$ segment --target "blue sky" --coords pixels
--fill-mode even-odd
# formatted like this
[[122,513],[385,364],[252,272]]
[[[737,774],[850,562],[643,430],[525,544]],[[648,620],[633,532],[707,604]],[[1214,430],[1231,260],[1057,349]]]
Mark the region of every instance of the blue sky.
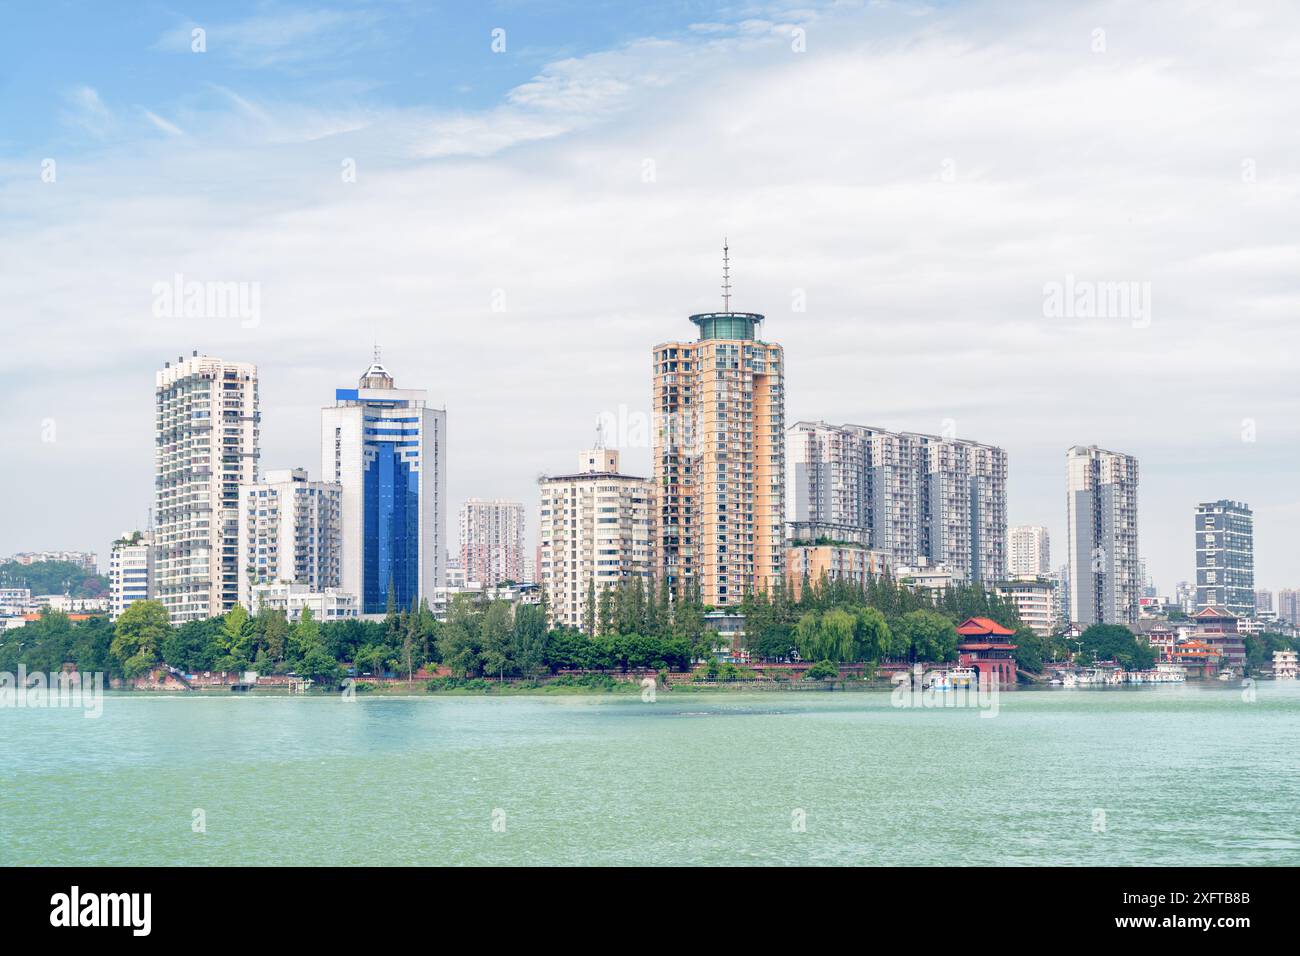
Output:
[[[1178,4],[837,2],[780,4],[54,3],[12,6],[0,42],[0,367],[11,413],[0,419],[0,502],[0,551],[95,548],[143,521],[152,493],[153,371],[192,349],[259,364],[263,402],[262,469],[319,465],[319,408],[363,371],[377,339],[400,386],[425,388],[448,411],[450,507],[473,495],[536,501],[536,474],[568,467],[601,414],[628,417],[648,408],[651,346],[693,332],[685,316],[717,305],[720,239],[730,236],[736,307],[767,313],[766,333],[788,352],[787,417],[956,434],[1009,449],[1011,522],[1048,525],[1058,565],[1064,559],[1065,449],[1093,443],[1140,458],[1140,547],[1161,590],[1192,576],[1192,515],[1197,501],[1233,498],[1255,506],[1260,587],[1300,586],[1300,420],[1296,415],[1300,246],[1295,234],[1300,186],[1300,14],[1291,3],[1203,4],[1192,17]],[[258,287],[259,322],[156,316],[152,289],[176,276]],[[1069,281],[1147,287],[1152,307],[1146,317],[1049,315],[1047,288]],[[627,447],[627,466],[648,469],[648,448]],[[189,50],[194,27],[205,29],[206,53]],[[494,28],[505,29],[506,51],[491,52]]]
[[[496,103],[550,62],[615,47],[648,36],[670,36],[688,31],[691,25],[736,18],[744,6],[695,0],[647,4],[619,2],[486,2],[482,3],[348,2],[303,5],[277,2],[142,3],[56,2],[12,6],[6,13],[6,30],[0,38],[0,111],[8,120],[0,134],[0,148],[10,154],[85,148],[82,130],[67,126],[68,99],[79,87],[93,88],[107,109],[149,111],[162,118],[229,105],[213,87],[254,94],[259,98],[378,107],[427,107],[437,109],[483,109]],[[207,55],[191,55],[193,28],[206,30]],[[492,55],[492,30],[506,29],[506,55]],[[129,124],[104,139],[125,142],[142,131]]]

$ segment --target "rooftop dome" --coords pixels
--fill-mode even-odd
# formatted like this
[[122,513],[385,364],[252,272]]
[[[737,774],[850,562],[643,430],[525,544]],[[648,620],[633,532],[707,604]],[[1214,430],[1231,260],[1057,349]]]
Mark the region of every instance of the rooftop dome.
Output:
[[380,362],[379,350],[376,346],[374,360],[371,365],[361,377],[359,383],[359,388],[390,389],[394,387],[394,378]]

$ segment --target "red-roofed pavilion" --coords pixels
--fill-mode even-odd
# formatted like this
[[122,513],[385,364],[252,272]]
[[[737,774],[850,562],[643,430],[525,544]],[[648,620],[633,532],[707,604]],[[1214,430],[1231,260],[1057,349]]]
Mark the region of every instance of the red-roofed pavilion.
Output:
[[1015,632],[988,618],[971,617],[956,627],[959,638],[958,652],[961,665],[976,668],[981,684],[987,680],[1003,686],[1014,686],[1016,682],[1016,664],[1013,656],[1017,645],[1009,641]]

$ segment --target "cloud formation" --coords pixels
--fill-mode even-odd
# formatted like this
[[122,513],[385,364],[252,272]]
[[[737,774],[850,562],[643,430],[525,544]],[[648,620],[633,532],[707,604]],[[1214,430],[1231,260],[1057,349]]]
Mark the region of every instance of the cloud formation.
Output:
[[[41,183],[31,159],[6,160],[0,202],[16,213],[0,226],[9,312],[0,367],[19,411],[0,426],[12,462],[0,481],[5,500],[34,503],[0,525],[0,549],[99,545],[142,518],[151,496],[152,371],[191,348],[257,362],[262,373],[263,468],[318,463],[317,410],[362,371],[376,338],[400,385],[425,388],[449,410],[451,504],[471,495],[516,497],[536,507],[535,475],[566,466],[601,412],[647,408],[651,345],[693,333],[686,315],[717,306],[720,237],[731,236],[736,307],[767,313],[767,334],[787,347],[788,415],[934,432],[952,418],[960,435],[1009,448],[1012,522],[1050,525],[1058,564],[1064,559],[1064,454],[1069,445],[1094,443],[1138,455],[1142,465],[1141,548],[1163,592],[1192,575],[1192,511],[1197,500],[1243,498],[1256,508],[1259,586],[1300,586],[1295,385],[1297,282],[1297,11],[1281,3],[1250,10],[1099,3],[1068,11],[975,4],[940,9],[892,4],[771,13],[690,28],[552,62],[489,108],[451,110],[359,97],[261,96],[256,85],[196,85],[171,102],[147,103],[129,141],[60,162],[57,184]],[[153,318],[149,289],[174,276],[261,283],[262,323]],[[1149,283],[1150,319],[1045,315],[1045,287],[1066,283]],[[96,96],[74,94],[69,112],[93,140],[115,116]],[[293,40],[264,39],[244,51],[250,70],[294,62]],[[303,19],[274,36],[318,36]],[[630,467],[649,469],[647,449],[626,452]],[[43,419],[58,421],[58,441],[41,442]]]

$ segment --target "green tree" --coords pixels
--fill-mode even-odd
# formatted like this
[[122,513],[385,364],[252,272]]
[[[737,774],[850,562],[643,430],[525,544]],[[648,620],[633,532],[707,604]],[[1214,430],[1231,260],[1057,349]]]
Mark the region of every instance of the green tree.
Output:
[[1297,650],[1297,642],[1279,633],[1263,632],[1257,635],[1244,635],[1243,640],[1246,651],[1247,667],[1253,672],[1272,668],[1274,651]]
[[874,661],[904,653],[905,649],[900,650],[901,641],[896,640],[884,616],[878,609],[866,606],[855,607],[854,620],[855,654],[854,659],[858,661]]
[[598,618],[596,635],[603,636],[613,633],[615,626],[615,599],[613,589],[607,585],[601,592],[598,604]]
[[823,679],[838,679],[840,675],[838,665],[830,660],[822,660],[812,665],[806,672],[805,676],[810,679],[819,681]]
[[1016,645],[1014,655],[1017,666],[1021,669],[1035,673],[1041,672],[1043,668],[1045,644],[1044,639],[1027,626],[1022,625],[1016,629],[1013,641]]
[[499,600],[490,601],[482,615],[480,626],[480,636],[483,672],[502,678],[512,667],[510,653],[513,625],[511,608],[508,602]]
[[337,661],[324,650],[323,646],[318,643],[310,647],[298,667],[298,672],[323,685],[330,686],[338,683],[342,676],[342,669]]
[[162,603],[154,600],[135,601],[119,616],[110,648],[112,654],[121,664],[124,675],[130,679],[150,671],[158,663],[162,645],[171,630],[168,612]]
[[1081,662],[1086,662],[1114,660],[1126,669],[1144,669],[1152,667],[1155,661],[1155,653],[1145,641],[1140,642],[1128,628],[1118,624],[1092,624],[1080,636]]
[[535,674],[543,665],[545,657],[547,640],[546,611],[545,607],[540,605],[520,605],[515,611],[510,654],[519,671],[525,675]]
[[28,566],[9,560],[0,564],[0,588],[27,588],[34,594],[65,594],[75,598],[95,598],[107,596],[109,591],[108,577],[87,570],[74,562],[58,561],[34,562]]
[[937,611],[918,609],[904,614],[894,626],[901,638],[906,640],[912,660],[931,661],[955,661],[958,638],[953,621]]
[[161,647],[162,658],[170,665],[189,672],[208,671],[214,669],[217,659],[223,651],[225,631],[220,624],[220,619],[190,620],[173,629],[164,637]]
[[265,649],[267,657],[273,662],[283,661],[286,654],[290,629],[286,613],[281,610],[262,610],[257,617],[257,627],[260,634],[260,643]]
[[290,655],[297,660],[305,659],[308,654],[314,650],[324,650],[319,625],[316,621],[310,607],[303,607],[299,619],[292,627],[289,638]]
[[484,663],[480,638],[480,621],[468,595],[461,594],[454,597],[449,607],[447,619],[438,641],[441,660],[452,672],[454,676],[462,678],[482,676]]

